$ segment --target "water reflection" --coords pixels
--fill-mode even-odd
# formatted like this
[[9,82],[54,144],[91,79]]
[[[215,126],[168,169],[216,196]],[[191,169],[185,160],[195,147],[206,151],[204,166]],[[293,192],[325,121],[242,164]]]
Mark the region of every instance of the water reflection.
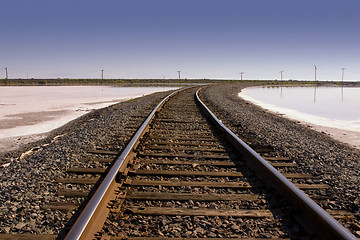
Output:
[[360,109],[360,87],[348,87],[344,86],[334,87],[326,87],[315,85],[311,87],[289,87],[281,86],[277,87],[249,88],[245,89],[241,95],[244,94],[258,101],[278,107],[296,110],[296,111],[318,116],[334,119],[360,121],[360,111],[354,111],[354,109]]
[[[314,104],[316,103],[316,99],[317,91],[318,86],[314,86],[313,102]],[[341,86],[341,100],[343,103],[344,99],[344,88],[345,87]],[[282,88],[281,90],[281,94],[280,94],[282,98]]]

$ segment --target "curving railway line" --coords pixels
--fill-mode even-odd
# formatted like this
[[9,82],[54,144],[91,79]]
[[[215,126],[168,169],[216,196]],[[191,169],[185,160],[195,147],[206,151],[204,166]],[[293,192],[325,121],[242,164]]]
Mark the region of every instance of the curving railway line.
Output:
[[[199,98],[197,88],[190,88],[170,94],[155,108],[135,134],[124,150],[120,153],[103,149],[91,150],[83,161],[97,163],[93,166],[85,168],[68,168],[69,178],[56,179],[65,184],[88,184],[93,190],[85,191],[65,190],[61,193],[68,201],[48,208],[63,210],[68,209],[80,209],[57,239],[76,239],[127,240],[150,239],[154,240],[181,239],[277,239],[358,239],[338,222],[352,221],[353,217],[349,212],[322,209],[319,205],[327,197],[326,190],[329,186],[308,181],[313,176],[296,171],[296,164],[289,159],[277,156],[270,147],[254,145],[250,140],[245,143],[224,126],[211,112]],[[81,206],[70,198],[88,195],[89,201]]]
[[[110,170],[102,169],[72,169],[73,174],[95,174],[101,172],[107,172],[99,187],[64,239],[164,239],[173,238],[177,239],[208,238],[287,238],[291,239],[310,238],[337,239],[356,239],[352,234],[338,223],[331,215],[337,218],[348,218],[345,212],[325,212],[299,189],[309,191],[310,195],[315,193],[317,197],[327,186],[319,184],[306,184],[306,179],[312,176],[293,171],[294,163],[285,158],[277,157],[262,157],[258,154],[268,155],[271,149],[261,148],[251,148],[223,126],[203,104],[196,94],[196,89],[192,88],[172,95],[162,101],[137,132],[126,148],[111,166]],[[94,151],[93,154],[117,154],[104,151]],[[82,180],[76,177],[67,181],[74,182]]]

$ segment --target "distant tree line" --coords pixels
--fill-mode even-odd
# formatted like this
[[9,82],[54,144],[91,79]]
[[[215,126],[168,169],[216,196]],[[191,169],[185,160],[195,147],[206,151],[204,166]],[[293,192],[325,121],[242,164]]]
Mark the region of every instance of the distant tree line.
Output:
[[112,86],[116,85],[125,86],[129,85],[134,86],[150,85],[155,86],[165,86],[192,84],[226,83],[244,82],[245,83],[256,83],[256,85],[293,85],[316,84],[322,85],[326,84],[337,85],[356,86],[360,86],[360,82],[347,82],[319,81],[293,80],[282,81],[276,80],[232,80],[210,79],[151,79],[69,79],[65,78],[49,79],[35,79],[0,79],[0,86],[41,86],[46,85],[50,86],[63,85],[108,85]]

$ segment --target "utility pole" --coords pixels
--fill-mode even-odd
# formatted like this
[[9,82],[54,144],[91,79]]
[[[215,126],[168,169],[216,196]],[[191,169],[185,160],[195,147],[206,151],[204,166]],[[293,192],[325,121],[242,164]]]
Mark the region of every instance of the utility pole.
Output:
[[181,71],[176,71],[178,72],[178,77],[180,81],[181,78]]
[[316,72],[317,74],[317,69],[316,65],[314,65],[315,77],[315,82],[317,81]]
[[344,72],[345,68],[341,68],[342,72],[342,84],[344,80]]
[[244,72],[240,72],[241,78],[241,82],[243,80],[243,76]]
[[281,80],[282,82],[283,79],[283,74],[284,70],[282,70],[281,72],[280,70]]
[[5,67],[6,75],[6,79],[5,77],[6,81],[8,78],[8,69],[9,68]]
[[102,81],[104,78],[104,70],[101,70],[102,74]]

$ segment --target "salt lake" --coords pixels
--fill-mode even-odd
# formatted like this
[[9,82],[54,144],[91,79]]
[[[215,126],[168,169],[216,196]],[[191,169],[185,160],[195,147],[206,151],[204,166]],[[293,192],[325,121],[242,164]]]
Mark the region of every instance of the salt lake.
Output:
[[[333,135],[337,135],[339,140],[360,146],[360,88],[356,87],[253,87],[242,90],[239,96],[244,99],[250,101],[260,106],[273,112],[282,114],[289,118],[315,125],[317,129],[323,131],[325,127]],[[351,140],[344,140],[346,135]],[[337,130],[335,133],[330,129]]]
[[[157,92],[177,89],[173,87],[121,87],[99,86],[6,86],[0,88],[0,149],[5,146],[6,140],[11,138],[45,133],[57,128],[74,119],[94,109],[102,108],[119,102]],[[28,139],[32,141],[38,139]]]

